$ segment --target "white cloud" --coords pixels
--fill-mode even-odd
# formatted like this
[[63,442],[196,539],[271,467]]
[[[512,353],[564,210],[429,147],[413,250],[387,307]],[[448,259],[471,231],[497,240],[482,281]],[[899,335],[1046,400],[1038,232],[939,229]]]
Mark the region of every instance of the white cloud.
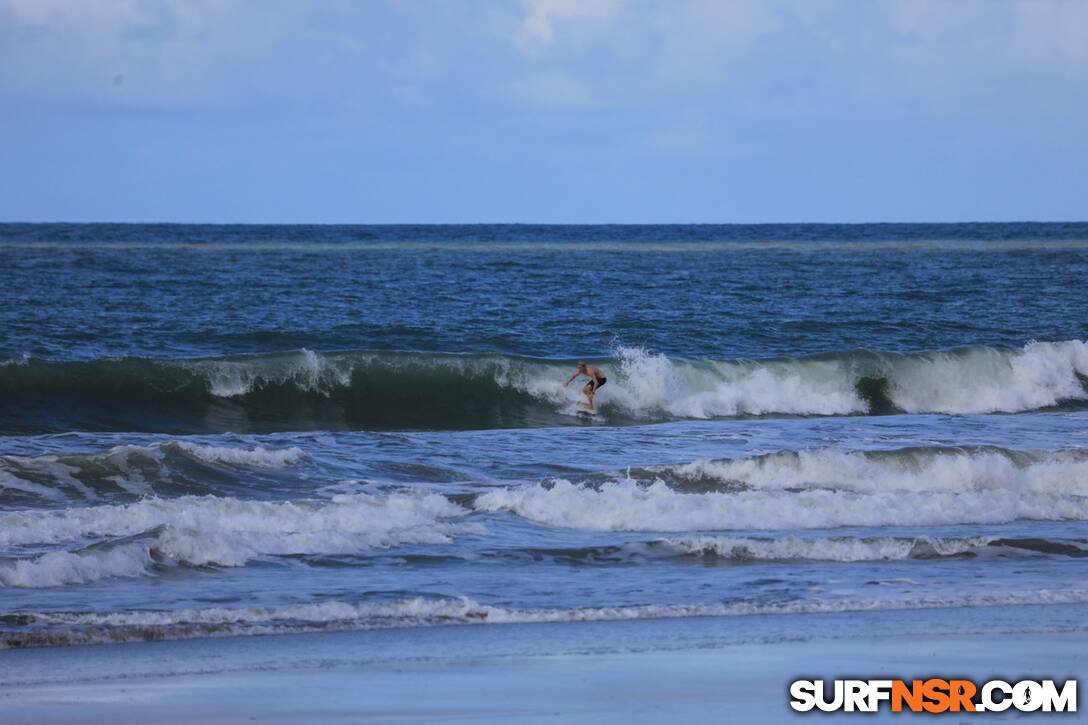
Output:
[[526,14],[517,29],[515,39],[519,46],[527,50],[538,49],[553,43],[556,33],[566,28],[590,26],[606,27],[620,12],[622,5],[621,0],[528,0]]
[[904,62],[928,73],[939,70],[941,74],[954,76],[1011,70],[1048,73],[1083,72],[1088,69],[1088,4],[1079,0],[962,0],[954,3],[929,0],[896,0],[885,5],[889,29],[898,46],[898,55]]
[[[240,2],[200,3],[151,3],[134,0],[89,0],[85,2],[56,0],[0,0],[0,23],[5,14],[14,27],[7,34],[14,41],[0,51],[1,64],[8,65],[10,72],[0,75],[0,87],[24,97],[53,100],[142,105],[192,105],[221,99],[233,93],[227,59],[247,50],[267,27],[260,18],[246,23],[247,33],[237,33],[245,9]],[[124,76],[124,84],[113,83],[118,76]]]
[[656,73],[674,82],[716,80],[730,77],[728,65],[762,38],[775,32],[780,25],[782,18],[792,12],[790,8],[772,0],[753,2],[746,0],[719,1],[713,0],[686,0],[660,6],[656,12],[646,18],[652,30],[659,38],[659,56],[657,62]]
[[1028,89],[1034,77],[1050,77],[1068,85],[1082,82],[1088,69],[1088,2],[1073,0],[898,0],[869,4],[840,0],[789,2],[778,0],[526,0],[519,5],[497,2],[430,3],[262,0],[0,0],[0,101],[44,100],[139,106],[243,105],[268,101],[318,107],[381,107],[382,102],[425,110],[441,103],[512,104],[576,111],[595,107],[685,109],[700,113],[717,104],[740,110],[772,107],[805,110],[805,104],[823,98],[828,106],[986,92],[996,97],[1018,83]]

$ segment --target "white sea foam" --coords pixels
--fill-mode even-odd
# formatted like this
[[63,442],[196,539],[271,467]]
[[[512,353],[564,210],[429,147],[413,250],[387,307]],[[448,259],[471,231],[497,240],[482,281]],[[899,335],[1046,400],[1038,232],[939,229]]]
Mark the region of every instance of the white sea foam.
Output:
[[206,462],[263,468],[280,468],[297,464],[305,455],[298,446],[279,449],[270,449],[258,446],[251,449],[217,446],[200,445],[186,441],[177,441],[161,445],[174,446],[196,458]]
[[[674,417],[703,419],[725,416],[774,414],[807,415],[863,414],[869,412],[871,403],[858,389],[863,377],[871,380],[890,405],[909,413],[946,413],[961,414],[1026,411],[1052,406],[1070,400],[1088,400],[1082,380],[1088,373],[1088,344],[1078,339],[1058,342],[1032,342],[1017,350],[978,347],[963,350],[902,355],[851,352],[815,358],[716,361],[675,359],[636,347],[618,347],[613,361],[600,363],[610,379],[596,399],[602,411],[638,418]],[[495,356],[469,357],[410,355],[388,356],[366,353],[321,354],[305,349],[287,355],[174,363],[204,376],[213,395],[232,398],[269,385],[291,384],[300,390],[325,395],[350,384],[354,375],[395,375],[404,366],[417,373],[436,372],[436,383],[447,376],[490,377],[498,387],[526,393],[563,411],[579,396],[576,388],[562,386],[569,368],[566,364]]]
[[0,560],[0,586],[27,587],[46,587],[88,583],[108,578],[154,575],[156,567],[187,566],[238,567],[262,556],[300,554],[348,554],[375,547],[411,543],[443,543],[456,528],[436,526],[435,531],[425,532],[400,529],[380,534],[376,532],[356,533],[318,531],[314,532],[286,532],[280,535],[252,532],[204,531],[163,526],[153,533],[114,545],[108,543],[73,551],[56,551],[28,558]]
[[777,539],[749,537],[693,536],[664,539],[651,543],[654,551],[685,555],[711,556],[741,561],[754,560],[783,561],[808,560],[817,561],[854,562],[952,556],[980,551],[995,541],[994,537],[941,538],[935,537],[897,538],[890,537],[874,538],[839,537],[813,538],[787,537]]
[[592,487],[559,480],[550,485],[542,484],[493,490],[479,496],[473,504],[480,511],[507,511],[536,522],[553,526],[606,531],[662,531],[761,530],[850,526],[929,525],[1006,522],[1021,519],[1056,520],[1088,520],[1088,497],[994,489],[961,493],[904,491],[889,493],[862,493],[821,490],[793,492],[773,490],[752,490],[728,493],[681,493],[659,481],[646,485],[629,480]]
[[890,394],[897,407],[909,413],[928,412],[952,413],[1016,412],[1052,406],[1066,399],[1086,399],[1088,395],[1078,376],[1088,376],[1088,346],[1082,340],[1059,342],[1031,342],[1020,351],[1010,352],[986,348],[975,348],[959,353],[934,353],[897,360],[890,376]]
[[[22,559],[0,560],[0,586],[25,587],[47,587],[88,583],[108,578],[152,575],[159,568],[182,565],[233,567],[267,555],[312,554],[350,554],[373,546],[373,541],[364,536],[340,532],[290,533],[272,537],[225,533],[213,534],[164,526],[145,535],[75,551],[58,551]],[[1021,555],[1038,550],[1033,547],[1017,547],[1016,542],[988,536],[953,538],[929,537],[873,537],[773,538],[701,535],[624,544],[620,550],[629,555],[717,557],[737,561],[817,561],[850,562],[921,559],[1017,549]],[[400,543],[433,543],[447,540],[455,531],[479,531],[474,527],[448,527],[439,534],[398,531]],[[1079,549],[1088,555],[1085,545],[1062,541],[1063,546]],[[382,543],[392,545],[391,537]]]
[[[959,351],[897,356],[887,355],[845,355],[816,359],[787,359],[756,361],[679,361],[638,348],[619,347],[614,365],[604,364],[609,380],[596,399],[601,410],[636,417],[666,416],[699,419],[725,416],[775,414],[824,415],[869,413],[870,403],[859,394],[858,383],[863,378],[886,381],[886,393],[891,404],[908,413],[942,413],[963,414],[1025,411],[1053,406],[1066,400],[1088,400],[1082,377],[1088,375],[1088,346],[1081,340],[1058,342],[1034,342],[1017,351],[982,347]],[[498,382],[560,405],[569,403],[578,392],[561,387],[561,375],[552,367],[543,365],[500,374]]]
[[639,348],[619,348],[620,373],[616,385],[602,402],[619,407],[623,411],[640,417],[661,410],[672,416],[688,418],[706,418],[747,414],[846,414],[866,411],[866,406],[854,389],[854,382],[838,361],[807,361],[803,363],[754,363],[732,362],[675,363],[663,355],[650,354]]
[[0,456],[0,491],[6,490],[52,501],[61,501],[71,495],[92,502],[100,500],[103,488],[118,489],[133,496],[154,495],[157,484],[174,480],[176,471],[171,468],[177,462],[167,457],[172,454],[184,456],[207,464],[270,469],[295,465],[305,457],[303,451],[296,447],[278,449],[261,447],[247,448],[203,445],[180,439],[146,446],[132,445],[115,446],[103,452],[65,455],[49,454],[34,457],[20,456]]
[[712,461],[702,460],[683,465],[654,469],[661,475],[671,474],[681,481],[707,479],[738,483],[756,489],[831,489],[864,492],[919,491],[965,492],[1005,489],[1025,493],[1088,495],[1088,457],[1078,452],[1025,453],[991,449],[909,449],[889,452],[844,452],[829,450],[783,452],[757,457]]
[[337,601],[267,608],[219,608],[101,613],[21,613],[37,623],[77,627],[81,629],[38,632],[13,637],[0,637],[0,647],[35,643],[35,636],[48,644],[126,641],[134,639],[259,634],[271,632],[471,624],[548,623],[698,617],[877,611],[965,607],[987,607],[1044,604],[1078,604],[1088,602],[1087,589],[1038,590],[938,596],[842,599],[777,603],[749,601],[572,608],[515,609],[482,604],[469,598],[435,600],[418,597],[390,602],[352,603]]
[[[9,455],[0,457],[0,490],[18,491],[53,501],[63,501],[67,493],[74,493],[80,497],[92,501],[98,498],[98,494],[78,477],[82,467],[74,460],[80,457],[64,457],[53,455],[30,457]],[[102,454],[100,460],[109,460],[113,452]],[[94,462],[94,458],[86,460],[89,464]],[[127,479],[118,484],[128,484]],[[140,494],[146,491],[141,487]],[[141,481],[133,484],[139,486]]]
[[335,388],[347,386],[350,382],[354,361],[346,358],[326,356],[304,348],[296,354],[271,358],[256,358],[232,360],[211,360],[186,363],[185,366],[201,373],[209,380],[211,394],[220,397],[232,397],[246,394],[266,385],[291,382],[303,390],[325,395]]
[[0,512],[0,546],[50,545],[92,538],[114,538],[147,534],[132,541],[73,551],[57,551],[33,558],[0,562],[0,583],[11,586],[44,586],[91,581],[107,577],[146,574],[155,560],[169,564],[240,566],[259,556],[299,554],[343,554],[402,545],[447,543],[456,534],[481,531],[479,525],[452,520],[468,512],[437,494],[396,493],[380,495],[360,494],[335,496],[330,500],[305,500],[289,502],[248,501],[210,496],[143,500],[132,504],[98,506],[51,511]]
[[[621,347],[617,350],[618,371],[604,364],[609,381],[594,400],[602,410],[640,418],[660,416],[703,419],[724,416],[770,414],[811,414],[830,415],[866,412],[867,406],[854,389],[854,379],[839,361],[775,362],[702,362],[674,361],[661,354],[652,354],[641,348]],[[569,404],[579,392],[562,386],[562,375],[551,366],[526,369],[519,375],[507,373],[498,381],[559,405]]]
[[0,490],[13,491],[52,501],[58,501],[63,500],[64,496],[63,492],[54,488],[21,478],[10,471],[0,469]]
[[83,584],[114,577],[132,577],[147,575],[153,563],[149,544],[132,542],[109,548],[92,549],[81,552],[58,551],[27,559],[0,560],[0,586],[17,587],[49,587],[76,584]]

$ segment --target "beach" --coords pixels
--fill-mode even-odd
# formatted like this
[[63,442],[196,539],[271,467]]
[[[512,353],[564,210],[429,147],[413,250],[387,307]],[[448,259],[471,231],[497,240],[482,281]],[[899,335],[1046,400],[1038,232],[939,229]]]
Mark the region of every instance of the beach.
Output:
[[[670,719],[692,722],[772,722],[817,717],[822,721],[849,721],[859,714],[801,714],[788,708],[788,682],[804,677],[965,677],[976,682],[1031,674],[1061,680],[1083,676],[1088,669],[1085,633],[1002,631],[1032,612],[993,611],[993,625],[985,632],[957,632],[957,614],[944,611],[858,615],[809,615],[794,623],[765,621],[738,622],[729,618],[532,625],[475,626],[257,637],[242,642],[227,638],[7,652],[0,688],[0,716],[7,722],[291,722],[334,721],[395,722],[659,722]],[[896,628],[910,627],[912,634],[881,635],[894,621]],[[1085,613],[1082,608],[1064,613],[1071,623]],[[1030,721],[1054,716],[1021,714]],[[885,708],[876,719],[896,718]]]

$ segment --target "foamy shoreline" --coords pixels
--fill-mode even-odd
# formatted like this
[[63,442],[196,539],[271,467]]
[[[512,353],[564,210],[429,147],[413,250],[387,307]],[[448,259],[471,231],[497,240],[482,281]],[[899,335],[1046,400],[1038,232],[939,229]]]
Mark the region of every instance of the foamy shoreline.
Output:
[[1000,676],[1075,677],[1088,671],[1088,631],[1017,630],[1030,618],[1061,628],[1061,621],[1083,621],[1083,608],[1011,608],[995,611],[985,630],[959,631],[969,619],[964,610],[854,616],[764,617],[739,632],[724,619],[508,625],[500,628],[447,628],[202,640],[1,652],[0,719],[12,722],[243,722],[272,719],[278,722],[353,721],[502,722],[518,720],[659,722],[663,717],[692,723],[727,718],[739,722],[778,722],[797,716],[787,705],[787,685],[796,678],[962,676],[978,681]]

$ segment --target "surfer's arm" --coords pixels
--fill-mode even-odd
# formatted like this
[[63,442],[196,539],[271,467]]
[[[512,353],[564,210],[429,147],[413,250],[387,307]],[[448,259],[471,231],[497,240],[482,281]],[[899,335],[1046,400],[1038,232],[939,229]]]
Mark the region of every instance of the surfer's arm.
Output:
[[570,382],[571,382],[580,374],[580,370],[576,370],[567,380],[564,384],[564,387],[568,386]]

